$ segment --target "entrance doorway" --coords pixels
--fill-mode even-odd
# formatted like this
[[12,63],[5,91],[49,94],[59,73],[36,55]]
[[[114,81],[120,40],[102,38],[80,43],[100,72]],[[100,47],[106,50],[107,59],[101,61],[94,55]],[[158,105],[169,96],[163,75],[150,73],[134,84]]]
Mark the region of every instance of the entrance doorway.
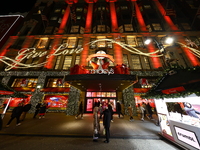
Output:
[[86,105],[85,112],[87,113],[91,113],[93,110],[95,102],[97,102],[103,105],[104,103],[109,104],[107,103],[111,103],[113,107],[113,110],[115,113],[116,109],[116,100],[117,102],[116,92],[87,92],[86,97]]

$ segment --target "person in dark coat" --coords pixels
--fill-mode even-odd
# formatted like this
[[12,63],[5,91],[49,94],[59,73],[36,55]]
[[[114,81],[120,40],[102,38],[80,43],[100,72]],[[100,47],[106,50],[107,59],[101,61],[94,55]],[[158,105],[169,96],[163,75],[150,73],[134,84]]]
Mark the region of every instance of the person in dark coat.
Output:
[[35,109],[36,107],[35,112],[33,118],[36,118],[37,114],[38,114],[40,109],[41,103],[40,102],[36,105]]
[[111,117],[111,113],[109,109],[108,108],[107,106],[103,113],[103,125],[105,130],[106,140],[105,139],[104,143],[109,143],[110,133],[110,127]]
[[147,118],[149,119],[153,119],[152,115],[153,115],[152,107],[151,107],[149,103],[148,102],[146,106],[148,114]]
[[39,119],[44,118],[45,118],[46,111],[47,107],[47,105],[48,104],[45,103],[41,104],[39,112]]
[[23,111],[23,103],[19,103],[17,107],[15,107],[12,111],[11,118],[7,124],[6,127],[9,127],[10,124],[15,117],[16,119],[16,126],[17,126],[21,125],[20,121],[20,117]]
[[118,113],[118,118],[120,118],[120,115],[124,116],[122,112],[121,111],[121,105],[119,101],[117,101],[116,107],[117,115]]
[[75,117],[76,120],[80,114],[81,115],[81,119],[83,119],[83,105],[81,100],[79,107],[78,113]]
[[30,100],[28,103],[24,105],[22,114],[21,115],[20,119],[22,122],[25,118],[27,113],[31,108],[32,104],[31,106]]
[[180,113],[182,117],[183,111],[183,110],[178,102],[177,101],[174,105],[174,112]]

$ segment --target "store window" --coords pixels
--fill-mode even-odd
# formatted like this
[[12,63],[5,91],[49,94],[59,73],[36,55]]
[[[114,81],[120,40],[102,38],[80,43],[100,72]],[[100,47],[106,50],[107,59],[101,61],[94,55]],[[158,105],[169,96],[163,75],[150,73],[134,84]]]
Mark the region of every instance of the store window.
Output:
[[15,78],[13,83],[12,83],[11,87],[36,87],[36,86],[38,79],[36,78]]
[[70,87],[70,85],[66,82],[64,82],[64,77],[62,78],[50,78],[48,79],[46,87]]
[[140,60],[139,55],[131,55],[131,60],[133,68],[134,69],[142,69]]

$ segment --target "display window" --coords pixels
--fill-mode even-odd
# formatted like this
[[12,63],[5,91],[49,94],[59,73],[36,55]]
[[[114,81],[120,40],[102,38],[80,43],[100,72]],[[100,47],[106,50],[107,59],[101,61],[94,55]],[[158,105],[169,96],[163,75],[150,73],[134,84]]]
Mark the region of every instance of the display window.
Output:
[[200,149],[199,140],[200,142],[200,104],[199,97],[198,97],[194,94],[187,97],[181,98],[155,99],[155,102],[159,121],[161,130],[161,134],[168,139],[173,140],[171,141],[176,142],[183,146],[188,148],[189,149]]
[[68,101],[68,95],[45,95],[44,99],[44,103],[45,102],[47,103],[49,108],[64,108],[66,109]]

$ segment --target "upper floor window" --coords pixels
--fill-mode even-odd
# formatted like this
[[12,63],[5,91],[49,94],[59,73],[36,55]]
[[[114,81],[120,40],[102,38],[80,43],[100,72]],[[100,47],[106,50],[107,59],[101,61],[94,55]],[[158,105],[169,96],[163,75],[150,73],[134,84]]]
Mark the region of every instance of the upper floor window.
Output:
[[55,9],[54,12],[56,13],[58,13],[62,10],[60,9]]
[[137,46],[136,37],[134,36],[127,36],[127,44],[131,46],[136,47]]
[[123,10],[127,10],[129,8],[126,6],[121,6],[122,11]]
[[144,8],[147,9],[151,9],[151,5],[144,5]]
[[46,47],[48,40],[48,38],[41,38],[38,43],[37,46],[38,49],[42,49]]
[[67,45],[67,48],[75,48],[77,42],[77,38],[75,37],[68,37],[68,39],[64,39],[62,43]]
[[181,27],[182,26],[184,30],[191,30],[191,28],[189,24],[187,23],[181,23]]
[[134,69],[142,69],[139,55],[131,55],[131,60],[133,68]]
[[125,31],[134,31],[132,24],[124,24],[124,27]]
[[81,26],[77,25],[74,25],[76,26],[71,26],[70,34],[71,33],[78,33],[79,31],[79,27]]
[[[97,47],[106,47],[106,41],[100,41],[98,42],[97,43]],[[98,35],[97,40],[104,39],[107,37],[103,36],[99,36]]]
[[162,28],[160,24],[158,23],[153,23],[152,25],[154,30],[157,31],[162,31]]

